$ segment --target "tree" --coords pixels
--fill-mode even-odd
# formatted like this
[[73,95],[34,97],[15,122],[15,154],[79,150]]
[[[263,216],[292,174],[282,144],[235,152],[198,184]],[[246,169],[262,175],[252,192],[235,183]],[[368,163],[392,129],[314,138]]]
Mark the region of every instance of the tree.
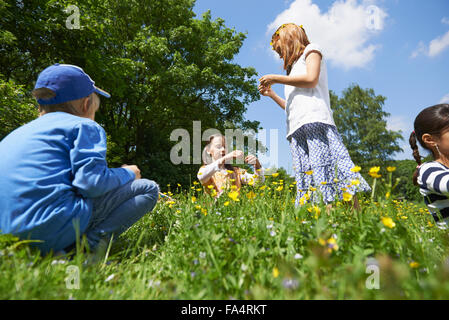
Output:
[[362,89],[357,85],[353,85],[343,91],[342,99],[330,91],[331,104],[334,114],[333,114],[336,125],[346,147],[354,163],[362,167],[378,166],[383,165],[393,157],[394,153],[402,151],[399,145],[399,140],[403,140],[401,131],[393,131],[387,129],[387,123],[386,119],[390,114],[382,110],[386,98],[375,94],[373,89]]
[[[212,22],[209,11],[197,20],[193,11],[194,0],[100,0],[68,1],[32,0],[8,2],[0,0],[0,60],[0,75],[7,81],[11,80],[25,85],[26,91],[30,91],[39,72],[55,62],[79,65],[95,80],[96,84],[112,94],[112,99],[102,99],[97,121],[104,127],[112,141],[108,156],[110,165],[115,165],[136,163],[141,169],[144,176],[156,180],[162,185],[175,182],[188,183],[191,176],[195,176],[199,166],[189,165],[173,165],[170,161],[170,150],[176,143],[169,140],[170,134],[175,128],[184,128],[192,134],[192,121],[201,121],[203,130],[214,127],[222,131],[226,128],[259,129],[259,122],[245,121],[243,116],[249,103],[259,98],[254,69],[242,67],[231,62],[244,42],[245,35],[225,26],[222,18]],[[80,13],[80,29],[68,29],[65,24],[69,14],[63,11],[70,5],[77,5]]]

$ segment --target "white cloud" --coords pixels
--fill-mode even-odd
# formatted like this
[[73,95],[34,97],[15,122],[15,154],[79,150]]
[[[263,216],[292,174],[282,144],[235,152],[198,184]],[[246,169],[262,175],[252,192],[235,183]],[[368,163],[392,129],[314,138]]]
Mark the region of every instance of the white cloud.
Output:
[[449,93],[447,94],[441,99],[439,103],[441,104],[444,103],[449,103]]
[[323,49],[324,53],[327,57],[334,65],[347,69],[364,67],[373,60],[376,51],[381,45],[370,43],[370,39],[384,29],[385,20],[387,16],[385,11],[375,5],[376,1],[340,0],[333,3],[327,12],[322,12],[320,8],[310,0],[296,0],[291,3],[290,7],[278,15],[273,22],[268,25],[267,33],[270,35],[283,23],[292,22],[303,26],[311,42],[318,43]]
[[439,54],[444,50],[449,47],[449,31],[442,36],[435,39],[430,42],[428,56],[433,57]]
[[[417,48],[411,55],[411,58],[415,58],[421,55],[425,55],[429,57],[434,57],[438,55],[442,52],[449,47],[449,31],[443,35],[431,40],[428,46],[423,43],[425,42],[420,41]],[[441,23],[449,25],[449,19],[445,17],[441,19]]]

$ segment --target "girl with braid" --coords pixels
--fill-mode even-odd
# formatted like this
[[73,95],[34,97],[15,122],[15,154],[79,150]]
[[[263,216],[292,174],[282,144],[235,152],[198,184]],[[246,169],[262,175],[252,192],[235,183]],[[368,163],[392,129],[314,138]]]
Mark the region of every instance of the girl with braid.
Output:
[[[413,182],[420,187],[420,193],[424,196],[424,200],[430,212],[433,216],[436,222],[449,222],[449,212],[449,104],[440,104],[424,109],[416,118],[414,124],[414,130],[411,135],[409,141],[411,147],[413,151],[413,156],[418,165],[413,176]],[[418,148],[417,141],[425,149],[431,152],[433,157],[433,161],[422,163]]]

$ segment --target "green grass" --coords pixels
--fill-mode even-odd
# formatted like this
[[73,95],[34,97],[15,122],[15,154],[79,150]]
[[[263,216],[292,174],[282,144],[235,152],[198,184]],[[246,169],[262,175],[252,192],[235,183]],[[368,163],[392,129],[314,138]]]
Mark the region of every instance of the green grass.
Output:
[[[115,241],[108,252],[93,262],[91,254],[78,253],[71,260],[50,255],[41,257],[37,251],[9,236],[0,236],[0,299],[436,299],[449,299],[448,231],[437,226],[423,205],[379,197],[375,203],[369,197],[361,199],[361,211],[354,211],[346,203],[336,203],[329,215],[323,205],[316,211],[310,204],[296,209],[292,201],[295,195],[294,187],[285,185],[282,191],[276,191],[275,178],[269,178],[266,189],[249,186],[243,189],[237,203],[224,194],[216,203],[201,191],[174,192],[175,203],[160,201],[153,212],[148,214]],[[370,273],[366,271],[368,258],[374,258],[379,270],[379,289],[368,289],[366,283]],[[79,290],[66,288],[66,279],[69,266],[77,266],[80,273],[80,286]],[[381,217],[391,217],[395,225],[392,229],[384,225]],[[248,199],[248,192],[254,192],[256,198]],[[198,198],[193,203],[192,196]]]

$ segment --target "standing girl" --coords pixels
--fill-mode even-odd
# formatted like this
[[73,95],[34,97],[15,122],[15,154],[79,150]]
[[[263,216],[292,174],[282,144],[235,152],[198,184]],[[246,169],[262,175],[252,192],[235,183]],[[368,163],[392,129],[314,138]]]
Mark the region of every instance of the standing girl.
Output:
[[[287,139],[289,140],[293,159],[297,184],[297,192],[296,205],[302,204],[308,199],[311,190],[319,190],[325,203],[330,203],[338,198],[342,200],[344,192],[353,195],[359,191],[369,191],[370,187],[357,171],[349,155],[335,126],[330,105],[326,64],[320,47],[316,44],[310,43],[303,27],[292,23],[282,25],[273,35],[271,45],[283,61],[287,75],[264,75],[260,80],[259,90],[262,95],[272,98],[280,107],[286,111],[287,119]],[[285,84],[285,100],[279,97],[271,88],[274,83]],[[315,196],[311,201],[316,202],[320,200]],[[356,196],[353,204],[358,207]]]
[[[441,221],[448,222],[449,214],[449,104],[442,104],[424,109],[416,118],[414,124],[414,130],[409,138],[410,145],[413,151],[413,155],[418,165],[413,177],[414,184],[420,186],[420,192],[424,197],[424,201],[434,218],[437,222]],[[430,151],[434,160],[423,164],[418,149],[417,140],[424,149]]]

